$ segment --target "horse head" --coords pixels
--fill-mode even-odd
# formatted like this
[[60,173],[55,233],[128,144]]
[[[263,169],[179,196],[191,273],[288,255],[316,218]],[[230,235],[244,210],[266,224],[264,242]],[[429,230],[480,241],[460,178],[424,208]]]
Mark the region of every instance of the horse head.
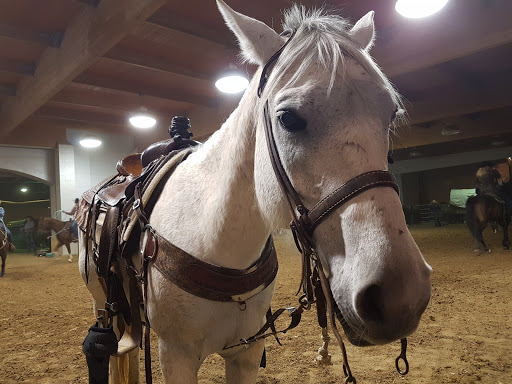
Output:
[[[223,1],[217,0],[218,6],[227,24],[237,37],[245,60],[258,65],[259,69],[241,103],[249,101],[252,107],[245,118],[254,126],[256,139],[254,175],[255,191],[259,207],[270,226],[287,227],[290,215],[290,206],[274,171],[267,145],[266,130],[269,124],[282,167],[305,207],[312,207],[348,181],[366,172],[387,170],[387,157],[390,127],[398,111],[402,109],[399,95],[368,54],[374,39],[373,12],[368,13],[351,28],[345,19],[316,10],[309,13],[297,5],[285,14],[284,33],[279,34],[261,22],[233,11]],[[415,330],[430,298],[430,269],[408,230],[399,197],[393,188],[381,186],[363,192],[331,210],[316,228],[312,236],[336,305],[341,313],[345,333],[351,342],[358,345],[383,344],[406,336]]]

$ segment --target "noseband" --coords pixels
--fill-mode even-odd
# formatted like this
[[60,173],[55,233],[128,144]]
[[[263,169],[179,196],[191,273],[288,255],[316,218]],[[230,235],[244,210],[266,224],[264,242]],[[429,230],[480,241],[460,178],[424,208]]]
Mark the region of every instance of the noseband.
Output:
[[[272,121],[269,110],[269,103],[267,98],[264,107],[264,113],[265,135],[271,162],[275,175],[288,203],[292,217],[290,225],[297,247],[302,255],[303,263],[301,285],[303,293],[299,301],[304,308],[308,309],[313,302],[317,301],[317,312],[319,307],[324,306],[323,322],[318,311],[320,325],[327,323],[325,309],[329,312],[332,328],[343,352],[343,365],[347,384],[356,382],[350,371],[343,342],[334,322],[334,311],[339,317],[343,317],[338,309],[333,310],[332,307],[335,303],[326,277],[317,254],[315,242],[313,236],[315,229],[324,220],[336,209],[364,191],[378,187],[389,187],[399,193],[399,188],[392,174],[385,170],[377,170],[363,173],[349,180],[326,196],[309,209],[305,206],[290,180],[282,164],[274,135]],[[295,31],[286,31],[281,35],[289,35],[288,39],[282,46],[267,62],[263,68],[257,93],[259,98],[261,97],[273,66],[295,34]],[[404,342],[402,340],[402,353],[396,361],[397,370],[402,374],[407,373],[408,365],[405,355]],[[401,371],[398,367],[399,359],[403,360],[407,367],[406,371]],[[321,301],[325,301],[322,306]]]

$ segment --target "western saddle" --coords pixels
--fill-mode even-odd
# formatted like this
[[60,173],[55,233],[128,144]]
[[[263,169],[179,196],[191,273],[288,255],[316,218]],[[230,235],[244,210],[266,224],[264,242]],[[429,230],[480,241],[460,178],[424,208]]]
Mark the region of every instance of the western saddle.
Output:
[[[108,375],[108,362],[110,354],[120,356],[140,346],[142,339],[142,310],[145,316],[143,288],[147,263],[147,259],[139,260],[133,257],[135,252],[141,248],[143,239],[142,233],[146,231],[148,224],[147,220],[154,204],[158,193],[154,193],[177,165],[187,157],[199,143],[190,139],[189,120],[184,117],[174,117],[169,131],[171,138],[153,144],[141,153],[136,153],[124,157],[116,164],[117,174],[104,180],[83,194],[76,217],[77,224],[85,234],[85,251],[87,255],[85,267],[87,282],[90,277],[90,258],[94,261],[95,273],[107,298],[104,309],[98,309],[97,322],[90,330],[83,344],[83,348],[89,367],[90,380],[104,383]],[[113,330],[113,322],[115,317],[122,336],[118,342]],[[150,242],[145,247],[150,252],[156,253],[148,248],[154,243]],[[146,330],[149,334],[149,324],[146,317]]]

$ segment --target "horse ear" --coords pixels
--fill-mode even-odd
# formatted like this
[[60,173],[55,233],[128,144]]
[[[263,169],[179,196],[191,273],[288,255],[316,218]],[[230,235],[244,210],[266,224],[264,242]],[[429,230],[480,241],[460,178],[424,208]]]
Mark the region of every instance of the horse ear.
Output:
[[372,46],[374,41],[375,36],[374,17],[374,11],[370,11],[357,22],[353,27],[350,32],[354,41],[362,48],[365,50],[369,50]]
[[280,48],[283,43],[283,39],[272,29],[262,22],[234,11],[222,0],[217,0],[217,5],[228,27],[230,28],[237,38],[244,58],[250,62],[258,65],[262,65]]

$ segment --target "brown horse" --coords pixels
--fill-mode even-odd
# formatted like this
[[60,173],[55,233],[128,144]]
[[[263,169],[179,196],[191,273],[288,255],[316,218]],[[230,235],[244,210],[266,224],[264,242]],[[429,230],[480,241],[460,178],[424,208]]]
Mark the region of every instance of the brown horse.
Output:
[[71,251],[70,244],[79,240],[74,236],[71,228],[72,222],[71,220],[67,221],[62,221],[54,218],[48,217],[43,217],[39,219],[38,228],[39,232],[49,232],[53,230],[56,234],[56,238],[58,242],[54,250],[55,251],[64,245],[65,245],[69,255],[69,261],[72,262],[72,255]]
[[0,248],[1,266],[0,277],[3,277],[5,273],[5,265],[8,251],[13,252],[14,250],[14,246],[8,241],[6,232],[0,227]]
[[466,222],[471,233],[478,243],[478,249],[483,248],[483,251],[490,252],[490,250],[483,239],[482,232],[486,227],[488,223],[501,226],[503,229],[504,236],[502,244],[505,249],[509,249],[508,229],[511,219],[505,208],[505,204],[492,196],[483,194],[469,197],[466,204]]

